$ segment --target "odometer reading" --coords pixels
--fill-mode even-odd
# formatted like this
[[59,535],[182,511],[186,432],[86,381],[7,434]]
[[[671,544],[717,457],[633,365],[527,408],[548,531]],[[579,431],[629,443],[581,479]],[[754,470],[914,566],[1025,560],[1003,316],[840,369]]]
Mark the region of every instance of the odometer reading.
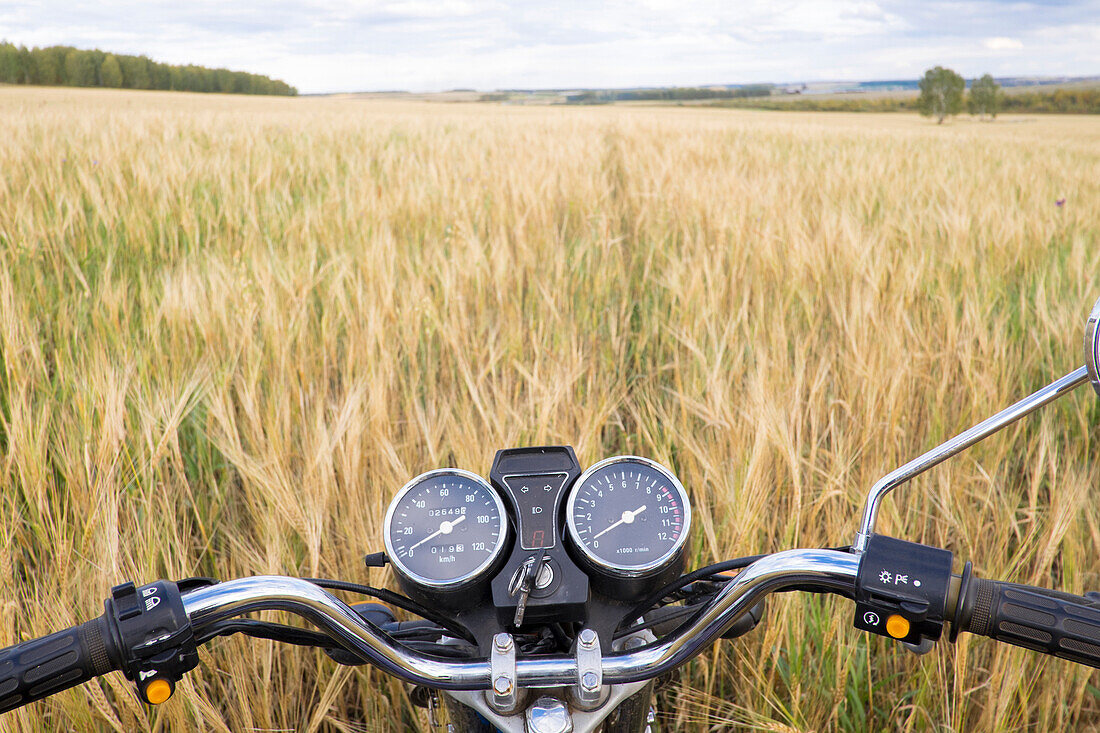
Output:
[[608,572],[626,575],[646,574],[663,568],[675,558],[684,544],[690,523],[690,509],[685,491],[677,479],[667,469],[648,459],[626,456],[608,459],[593,466],[580,477],[572,490],[567,507],[567,525],[572,541],[587,559]]
[[478,476],[458,469],[440,469],[416,477],[395,496],[386,514],[384,537],[387,553],[397,572],[417,584],[434,588],[458,587],[475,580],[490,568],[503,551],[507,529],[502,501],[494,489]]

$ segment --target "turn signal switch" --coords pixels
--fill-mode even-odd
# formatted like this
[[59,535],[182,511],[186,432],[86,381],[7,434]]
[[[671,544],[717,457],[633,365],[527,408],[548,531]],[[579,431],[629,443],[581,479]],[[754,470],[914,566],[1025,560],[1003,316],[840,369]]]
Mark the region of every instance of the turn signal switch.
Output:
[[898,640],[914,651],[927,651],[942,634],[952,577],[951,572],[953,555],[949,551],[880,535],[872,535],[862,556],[856,586],[856,609],[854,624],[856,628]]
[[176,583],[162,580],[140,587],[130,582],[115,587],[105,605],[105,615],[110,636],[107,646],[112,647],[120,662],[120,667],[128,679],[136,684],[139,696],[147,704],[161,704],[170,698],[179,679],[198,664],[198,654],[190,621],[183,605],[181,591]]

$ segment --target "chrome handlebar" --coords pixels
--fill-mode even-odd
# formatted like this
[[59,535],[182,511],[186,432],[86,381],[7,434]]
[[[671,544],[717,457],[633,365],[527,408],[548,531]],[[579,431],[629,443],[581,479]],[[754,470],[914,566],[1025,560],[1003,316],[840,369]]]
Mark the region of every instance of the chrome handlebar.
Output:
[[[220,621],[252,612],[278,610],[297,614],[331,635],[334,639],[384,671],[412,683],[445,690],[489,690],[492,671],[488,660],[453,661],[425,655],[404,647],[394,647],[347,605],[309,581],[281,576],[258,576],[233,580],[193,590],[183,596],[184,607],[196,633]],[[860,559],[858,555],[831,550],[805,549],[775,553],[752,563],[731,580],[691,622],[674,636],[638,649],[602,656],[604,684],[617,684],[652,679],[688,661],[720,637],[729,627],[770,592],[804,586],[844,592],[854,590]],[[573,656],[519,657],[516,661],[517,684],[522,687],[545,687],[569,685],[577,680],[577,662]]]

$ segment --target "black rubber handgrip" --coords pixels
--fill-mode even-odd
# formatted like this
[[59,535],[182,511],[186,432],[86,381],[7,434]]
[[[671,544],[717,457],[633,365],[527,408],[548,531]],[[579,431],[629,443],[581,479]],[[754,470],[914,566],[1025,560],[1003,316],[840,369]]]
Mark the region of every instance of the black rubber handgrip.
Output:
[[960,602],[958,621],[961,630],[1090,666],[1100,668],[1100,603],[1093,599],[1025,585],[978,579],[973,579]]
[[101,617],[75,627],[0,650],[0,712],[5,712],[79,684],[118,668],[110,661],[105,642],[105,619]]

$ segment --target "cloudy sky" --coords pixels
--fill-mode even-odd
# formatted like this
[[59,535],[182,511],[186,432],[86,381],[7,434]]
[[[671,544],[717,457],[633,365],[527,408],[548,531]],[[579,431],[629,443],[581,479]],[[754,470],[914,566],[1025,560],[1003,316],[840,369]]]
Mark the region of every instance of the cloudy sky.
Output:
[[1041,0],[1034,2],[911,0],[611,0],[602,3],[591,0],[340,0],[186,0],[167,3],[154,0],[34,0],[29,2],[0,0],[0,38],[28,46],[61,44],[148,55],[157,60],[247,70],[286,80],[304,92],[587,87],[917,78],[929,65],[950,65],[965,76],[1100,75],[1100,0]]

